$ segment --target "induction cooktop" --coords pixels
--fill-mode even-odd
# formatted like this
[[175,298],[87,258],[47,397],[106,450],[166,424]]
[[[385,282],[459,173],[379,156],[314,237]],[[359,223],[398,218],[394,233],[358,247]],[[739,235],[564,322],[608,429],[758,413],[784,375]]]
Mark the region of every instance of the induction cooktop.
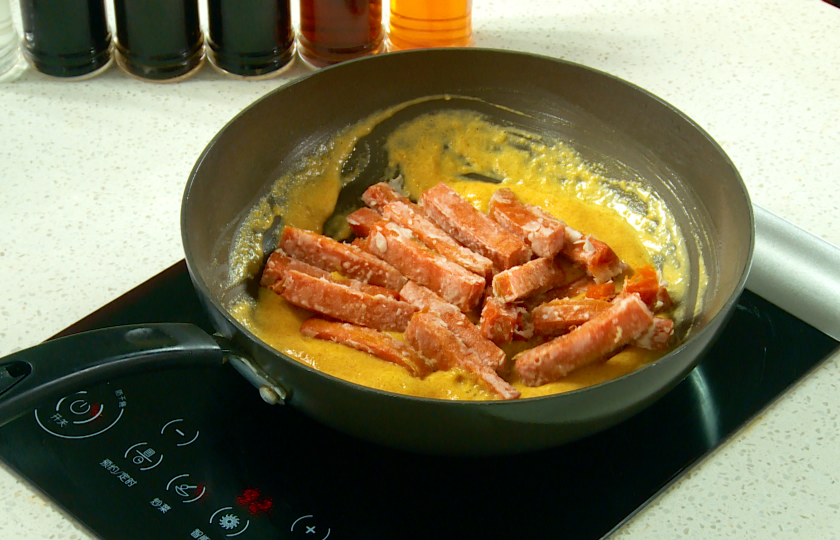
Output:
[[[107,540],[342,539],[397,538],[605,538],[840,347],[840,320],[838,316],[840,251],[756,207],[757,232],[754,263],[747,288],[717,341],[688,376],[656,403],[619,425],[579,441],[548,450],[501,457],[470,458],[432,456],[388,449],[349,437],[317,423],[291,407],[269,405],[231,365],[144,372],[77,389],[40,405],[0,429],[0,459],[94,536]],[[196,295],[183,260],[60,333],[57,337],[106,326],[161,322],[188,322],[213,331]]]
[[[839,347],[838,342],[748,290],[740,298],[735,313],[712,349],[688,377],[650,408],[607,431],[555,449],[504,457],[480,458],[437,457],[392,450],[357,440],[316,423],[292,408],[264,403],[256,390],[228,365],[144,373],[77,390],[43,405],[0,429],[0,459],[95,535],[106,540],[273,539],[484,537],[489,538],[604,538]],[[183,261],[70,327],[59,335],[105,326],[146,322],[191,322],[213,331],[196,297]]]

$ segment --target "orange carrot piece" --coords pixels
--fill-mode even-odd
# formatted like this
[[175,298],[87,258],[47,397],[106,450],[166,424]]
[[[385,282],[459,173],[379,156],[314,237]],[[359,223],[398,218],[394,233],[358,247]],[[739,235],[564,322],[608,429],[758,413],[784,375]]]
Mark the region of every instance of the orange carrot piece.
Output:
[[617,295],[616,291],[615,284],[612,280],[605,283],[589,285],[586,290],[585,297],[590,299],[610,301]]
[[661,285],[657,271],[652,265],[646,265],[636,269],[633,275],[629,277],[625,280],[624,287],[621,294],[638,294],[648,307],[656,312],[665,310],[672,306],[672,301],[666,288]]
[[655,269],[652,265],[645,265],[636,269],[634,273],[625,280],[623,292],[628,293],[634,293],[639,295],[643,302],[650,307],[654,305],[660,286],[659,278]]

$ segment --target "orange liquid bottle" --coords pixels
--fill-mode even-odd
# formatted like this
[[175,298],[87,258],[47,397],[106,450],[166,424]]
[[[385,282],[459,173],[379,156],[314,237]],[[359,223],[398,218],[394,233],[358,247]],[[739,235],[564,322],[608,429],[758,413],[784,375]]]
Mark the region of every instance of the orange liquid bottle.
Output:
[[323,67],[343,61],[380,52],[383,46],[382,11],[381,0],[300,0],[300,31],[298,35],[299,53],[304,60],[317,67]]
[[472,0],[390,0],[390,13],[388,43],[391,50],[397,50],[432,47],[462,47],[472,44]]

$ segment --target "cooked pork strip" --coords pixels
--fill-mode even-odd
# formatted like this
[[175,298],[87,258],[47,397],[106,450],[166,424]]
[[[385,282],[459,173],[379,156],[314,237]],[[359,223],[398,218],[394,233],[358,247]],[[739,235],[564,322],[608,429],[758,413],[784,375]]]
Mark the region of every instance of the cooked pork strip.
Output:
[[505,353],[492,342],[485,338],[477,327],[455,306],[449,303],[429,289],[410,280],[400,291],[400,297],[405,301],[413,305],[422,311],[432,311],[442,318],[451,331],[457,335],[469,348],[475,352],[482,363],[491,369],[498,371],[503,366],[506,359]]
[[380,213],[370,208],[363,207],[348,215],[346,218],[351,230],[356,237],[365,237],[369,234],[371,226],[376,222],[384,219]]
[[444,321],[434,313],[428,312],[420,312],[413,316],[405,332],[406,341],[424,356],[434,362],[437,369],[444,370],[457,366],[473,374],[480,380],[494,393],[503,399],[515,399],[520,397],[520,393],[491,369],[481,364],[476,354],[469,348],[449,329]]
[[484,278],[472,273],[450,261],[441,255],[430,250],[416,240],[410,231],[392,222],[385,221],[374,224],[365,244],[368,251],[397,268],[403,275],[432,290],[446,301],[455,305],[462,311],[467,312],[479,305],[486,283]]
[[376,285],[398,290],[408,281],[397,269],[380,259],[351,244],[342,243],[323,235],[297,228],[286,226],[281,237],[280,246],[286,254],[309,264],[330,272],[337,272],[348,277]]
[[492,286],[493,294],[506,302],[514,302],[540,292],[548,290],[562,283],[566,277],[562,267],[552,259],[544,258],[539,258],[501,272],[495,275],[492,280]]
[[568,333],[520,354],[515,360],[515,367],[523,383],[529,386],[537,386],[558,380],[574,370],[603,358],[646,333],[654,324],[653,315],[641,299],[635,295],[628,295],[619,299],[599,315]]
[[387,334],[373,329],[342,322],[335,322],[313,317],[303,322],[299,331],[306,336],[338,343],[372,355],[376,357],[403,367],[415,377],[421,378],[431,372],[431,368],[420,354],[410,346]]
[[555,257],[563,247],[565,240],[565,223],[555,218],[536,206],[523,204],[509,188],[503,188],[496,191],[490,199],[488,215],[505,229],[526,242],[538,257]]
[[432,250],[436,251],[451,261],[480,276],[488,276],[492,268],[493,262],[489,259],[459,244],[443,230],[417,211],[419,207],[397,201],[385,205],[382,209],[382,215],[395,223],[412,231],[419,240]]
[[609,246],[603,242],[589,235],[584,236],[574,230],[566,228],[567,240],[561,253],[570,260],[583,267],[594,279],[596,283],[604,283],[621,273],[626,267]]
[[505,230],[485,214],[481,212],[446,184],[441,183],[423,193],[421,199],[426,215],[441,228],[462,244],[493,261],[494,265],[502,271],[528,261],[531,257],[532,251],[523,241]]
[[411,316],[417,310],[411,304],[380,295],[376,296],[352,289],[341,284],[307,275],[292,269],[285,274],[281,296],[289,302],[299,307],[346,322],[374,328],[379,330],[404,331]]
[[269,258],[267,262],[261,278],[261,285],[278,293],[282,292],[282,281],[286,273],[290,270],[295,270],[305,274],[335,282],[371,295],[383,295],[399,300],[399,293],[395,290],[366,283],[350,278],[337,278],[330,272],[321,269],[299,260],[289,257],[280,250],[276,250]]

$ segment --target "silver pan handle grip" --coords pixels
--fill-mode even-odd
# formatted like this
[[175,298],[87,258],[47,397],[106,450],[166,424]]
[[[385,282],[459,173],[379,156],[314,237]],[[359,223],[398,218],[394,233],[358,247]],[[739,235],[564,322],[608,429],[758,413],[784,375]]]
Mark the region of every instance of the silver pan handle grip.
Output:
[[224,352],[215,339],[195,325],[180,323],[165,323],[122,326],[89,331],[49,341],[0,359],[0,427],[32,409],[40,402],[56,398],[82,386],[89,386],[139,372],[193,366],[223,365],[225,357]]
[[840,248],[755,205],[756,240],[752,267],[746,283],[746,288],[801,319],[836,340],[840,340]]

